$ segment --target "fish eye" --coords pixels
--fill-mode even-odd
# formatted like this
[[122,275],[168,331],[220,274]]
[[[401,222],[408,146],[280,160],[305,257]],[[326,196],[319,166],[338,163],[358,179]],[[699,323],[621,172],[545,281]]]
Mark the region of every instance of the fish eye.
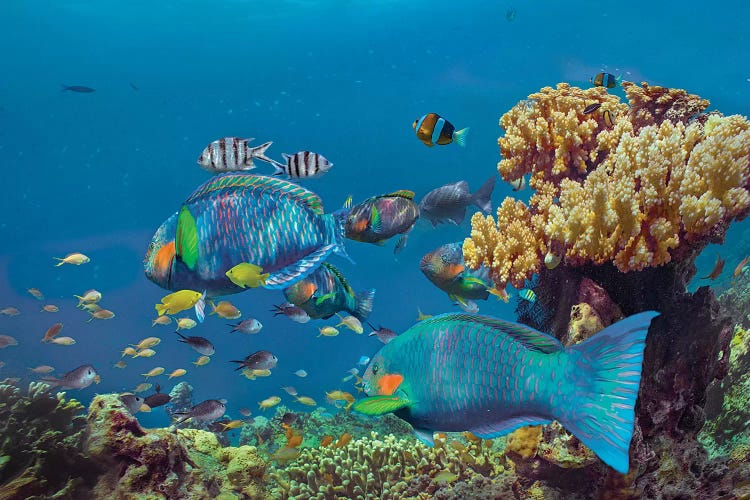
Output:
[[378,373],[379,367],[377,363],[375,363],[372,368],[372,372],[375,376]]
[[441,258],[442,263],[447,264],[449,260],[447,255],[442,255]]

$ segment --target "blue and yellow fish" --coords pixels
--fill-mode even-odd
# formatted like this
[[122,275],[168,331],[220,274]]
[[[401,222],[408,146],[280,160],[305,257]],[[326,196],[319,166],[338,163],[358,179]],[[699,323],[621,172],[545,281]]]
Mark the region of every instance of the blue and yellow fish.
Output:
[[165,221],[155,234],[147,252],[144,265],[147,277],[160,286],[169,290],[189,289],[206,290],[208,296],[227,295],[245,290],[231,281],[226,273],[239,263],[251,263],[269,274],[263,286],[270,289],[286,288],[310,274],[334,252],[346,257],[343,240],[346,211],[324,215],[320,198],[313,193],[288,181],[271,177],[239,173],[231,173],[213,177],[197,189],[184,203],[179,212]]
[[429,147],[436,145],[446,145],[454,142],[460,146],[465,147],[466,137],[469,131],[469,127],[459,130],[455,130],[455,127],[446,119],[435,113],[429,113],[414,121],[413,127],[419,140]]
[[616,76],[609,73],[604,72],[600,72],[590,79],[590,82],[595,86],[602,86],[608,88],[613,88],[617,86],[621,81],[621,76]]
[[310,318],[315,319],[321,318],[326,319],[341,311],[348,312],[362,321],[366,320],[372,310],[375,293],[373,288],[360,293],[356,294],[340,271],[329,263],[323,263],[320,267],[304,279],[298,281],[290,287],[284,289],[283,293],[288,301],[304,310]]
[[391,412],[411,424],[418,438],[432,446],[434,432],[469,431],[483,439],[498,437],[523,426],[548,424],[555,419],[599,456],[601,460],[621,473],[627,473],[629,466],[629,447],[634,427],[634,408],[639,389],[646,335],[656,312],[648,311],[631,316],[612,325],[579,344],[566,348],[555,338],[524,325],[484,316],[461,314],[445,314],[422,321],[389,342],[373,357],[363,376],[363,387],[368,397],[358,400],[351,409],[365,415],[380,415]]
[[451,300],[466,306],[470,300],[486,300],[491,293],[500,297],[500,292],[496,291],[486,268],[482,267],[475,271],[466,267],[463,256],[461,242],[444,244],[421,258],[420,268],[424,275],[436,286],[447,293]]
[[405,247],[408,236],[419,215],[418,205],[414,201],[414,192],[406,190],[401,190],[395,192],[369,198],[351,208],[346,221],[345,234],[347,238],[362,242],[382,244],[388,239],[398,234],[402,235],[396,245],[394,253],[397,253]]

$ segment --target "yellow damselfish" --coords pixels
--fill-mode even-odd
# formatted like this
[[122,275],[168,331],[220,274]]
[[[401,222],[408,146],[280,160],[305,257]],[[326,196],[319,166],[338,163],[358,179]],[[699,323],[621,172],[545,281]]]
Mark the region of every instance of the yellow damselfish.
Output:
[[254,288],[265,285],[266,280],[269,276],[269,273],[262,273],[262,268],[256,265],[249,263],[240,263],[229,270],[225,274],[234,284],[243,288],[249,287]]
[[161,304],[156,304],[155,308],[159,316],[166,314],[171,314],[173,315],[185,310],[189,309],[197,304],[202,299],[202,293],[191,290],[181,290],[167,295],[161,299]]

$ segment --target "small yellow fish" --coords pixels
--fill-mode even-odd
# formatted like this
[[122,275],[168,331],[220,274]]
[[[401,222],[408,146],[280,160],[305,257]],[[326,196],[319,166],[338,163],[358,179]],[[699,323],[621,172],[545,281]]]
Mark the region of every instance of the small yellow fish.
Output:
[[337,326],[345,326],[351,330],[358,334],[363,334],[363,328],[360,320],[355,317],[351,315],[344,317],[340,316],[341,322]]
[[241,371],[243,375],[250,380],[253,380],[258,377],[266,377],[271,375],[271,370],[267,369],[255,369],[251,370],[249,369],[245,369]]
[[161,339],[157,337],[147,337],[142,340],[136,345],[130,344],[134,347],[138,349],[145,349],[153,347],[160,343]]
[[75,344],[76,342],[73,338],[69,337],[55,337],[57,338],[52,338],[49,342],[60,345],[64,345],[67,346]]
[[119,361],[112,366],[115,368],[124,369],[127,365],[125,361],[121,360]]
[[139,383],[133,391],[135,393],[143,392],[150,389],[153,385],[150,383]]
[[93,289],[84,292],[83,296],[75,295],[73,296],[79,299],[78,307],[82,307],[83,304],[88,304],[97,303],[102,298],[102,294],[98,291]]
[[244,422],[241,420],[231,420],[233,421],[225,422],[227,423],[221,422],[221,424],[223,427],[222,432],[225,432],[229,430],[236,429],[243,426]]
[[184,369],[178,368],[180,369],[176,369],[171,373],[169,374],[168,379],[179,377],[185,375],[187,371]]
[[112,311],[105,309],[100,309],[90,313],[91,315],[90,319],[86,322],[90,322],[96,319],[107,320],[115,317],[115,315]]
[[190,318],[180,318],[177,322],[177,330],[186,330],[194,328],[197,324],[196,321],[195,321]]
[[53,258],[59,261],[56,265],[56,267],[62,266],[64,264],[81,265],[90,262],[90,258],[82,253],[72,253],[63,258],[59,258],[55,257]]
[[423,314],[420,308],[418,308],[418,312],[417,321],[420,321],[434,317],[431,315]]
[[194,362],[192,363],[196,366],[203,366],[209,363],[210,361],[210,357],[208,356],[202,355]]
[[138,351],[134,356],[133,354],[133,358],[140,357],[151,357],[155,355],[156,353],[155,351],[149,348],[148,348]]
[[163,315],[158,317],[152,321],[152,327],[158,324],[161,325],[167,325],[171,323],[172,322],[172,318],[171,317],[166,315]]
[[311,406],[315,406],[317,405],[316,401],[312,398],[305,396],[297,396],[295,399],[301,404]]
[[151,407],[144,403],[143,403],[140,408],[139,411],[142,412],[150,412],[152,411]]
[[36,288],[30,288],[26,291],[38,300],[44,300],[44,296],[40,290]]
[[445,482],[450,483],[456,481],[459,477],[457,474],[453,473],[448,470],[443,470],[435,475],[432,480],[437,483],[441,482]]
[[202,299],[202,293],[191,290],[180,290],[178,291],[167,295],[162,298],[160,304],[156,304],[155,307],[158,315],[161,316],[165,314],[169,314],[173,315],[191,308],[195,306],[198,301]]
[[98,304],[94,303],[92,303],[82,304],[81,309],[82,309],[90,313],[96,313],[97,311],[101,311],[102,309]]
[[58,306],[51,304],[47,304],[42,307],[42,311],[46,312],[55,313],[59,311],[59,310]]
[[229,270],[225,274],[234,284],[243,288],[249,287],[254,288],[265,285],[266,280],[269,276],[269,273],[262,273],[262,268],[256,265],[248,263],[240,263]]
[[0,314],[12,317],[20,314],[20,312],[17,308],[13,307],[5,307],[7,308],[0,309]]
[[562,260],[560,256],[550,250],[545,256],[544,261],[545,266],[550,270],[555,268],[559,265]]
[[339,332],[335,327],[330,326],[326,326],[319,329],[320,335],[319,333],[318,337],[323,336],[327,336],[331,337],[336,336],[340,333]]
[[281,399],[280,397],[276,396],[272,396],[260,402],[259,401],[259,406],[265,410],[265,409],[270,408],[280,403]]
[[29,368],[31,371],[37,374],[46,374],[50,373],[55,370],[52,366],[45,365],[41,365],[34,368]]
[[128,355],[134,357],[135,357],[137,353],[136,349],[132,347],[127,347],[121,352],[121,357],[125,357],[123,356]]
[[148,372],[141,375],[147,378],[157,376],[162,374],[166,370],[162,367],[155,367]]
[[237,308],[229,301],[220,301],[218,304],[210,303],[213,311],[209,314],[216,314],[224,319],[236,319],[241,317],[241,311]]

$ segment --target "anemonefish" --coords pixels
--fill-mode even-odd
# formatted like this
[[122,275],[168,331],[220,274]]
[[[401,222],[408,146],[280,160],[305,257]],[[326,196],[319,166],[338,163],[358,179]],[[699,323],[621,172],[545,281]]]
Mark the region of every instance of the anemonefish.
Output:
[[607,88],[614,88],[619,84],[621,80],[621,76],[616,77],[610,73],[600,72],[590,79],[590,82],[595,86],[603,86]]
[[460,130],[455,130],[455,127],[448,121],[435,113],[429,113],[414,121],[413,127],[419,140],[429,147],[436,145],[446,145],[455,141],[460,147],[465,147],[465,142],[469,129],[468,127]]

